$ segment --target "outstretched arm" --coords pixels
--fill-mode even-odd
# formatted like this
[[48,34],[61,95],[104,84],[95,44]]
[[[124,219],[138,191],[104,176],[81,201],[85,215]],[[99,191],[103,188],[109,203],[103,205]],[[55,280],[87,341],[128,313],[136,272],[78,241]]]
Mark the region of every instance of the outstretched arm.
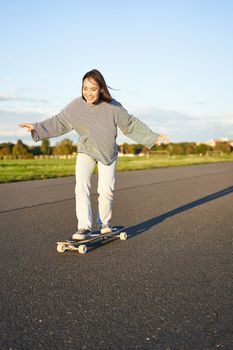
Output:
[[41,122],[37,123],[29,124],[31,123],[23,123],[19,124],[19,126],[24,128],[28,131],[31,132],[33,140],[36,141],[62,135],[72,130],[73,128],[69,120],[69,116],[63,111],[62,112],[56,115]]
[[142,144],[147,147],[150,148],[154,146],[160,138],[160,134],[157,133],[152,131],[149,127],[140,120],[127,112],[127,110],[122,107],[120,107],[118,113],[117,124],[123,133],[135,141]]

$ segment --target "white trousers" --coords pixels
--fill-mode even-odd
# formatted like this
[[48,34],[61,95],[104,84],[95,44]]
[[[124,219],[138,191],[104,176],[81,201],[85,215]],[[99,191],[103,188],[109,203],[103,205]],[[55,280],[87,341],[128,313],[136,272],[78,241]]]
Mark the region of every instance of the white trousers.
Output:
[[116,167],[117,159],[110,165],[105,165],[102,163],[95,160],[86,154],[80,152],[77,157],[76,164],[76,185],[75,189],[76,201],[76,212],[78,223],[78,230],[83,228],[91,230],[92,228],[92,211],[90,198],[91,178],[96,162],[98,165],[98,186],[97,190],[99,195],[98,200],[98,210],[97,225],[102,228],[102,225],[106,225],[110,226],[110,222],[112,214],[113,191],[115,182],[116,172]]

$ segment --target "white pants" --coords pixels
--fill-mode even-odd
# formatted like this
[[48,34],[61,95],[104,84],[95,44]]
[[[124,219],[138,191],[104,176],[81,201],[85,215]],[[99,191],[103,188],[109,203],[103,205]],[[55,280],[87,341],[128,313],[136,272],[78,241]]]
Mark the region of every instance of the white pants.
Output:
[[110,165],[105,165],[102,163],[95,160],[86,154],[80,152],[77,157],[76,166],[76,185],[75,189],[76,199],[76,212],[78,223],[78,230],[83,228],[91,230],[92,228],[92,213],[90,197],[91,177],[95,166],[98,162],[98,188],[97,190],[99,195],[98,200],[98,211],[97,224],[100,228],[103,225],[110,225],[110,222],[112,214],[112,208],[113,194],[116,172],[116,160]]

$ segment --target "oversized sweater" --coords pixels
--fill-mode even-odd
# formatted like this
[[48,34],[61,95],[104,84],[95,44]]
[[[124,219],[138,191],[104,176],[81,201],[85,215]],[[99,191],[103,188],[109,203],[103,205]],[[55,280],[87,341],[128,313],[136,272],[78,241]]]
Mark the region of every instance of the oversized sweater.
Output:
[[129,114],[125,108],[120,103],[113,99],[110,103],[102,101],[96,104],[88,104],[82,97],[78,97],[69,104],[59,113],[41,122],[33,124],[34,129],[32,132],[32,137],[34,141],[45,139],[62,135],[74,129],[80,136],[77,147],[78,153],[84,153],[90,156],[94,159],[104,164],[109,165],[117,158],[117,147],[116,140],[118,126],[124,134],[133,140],[149,148],[155,144],[159,134],[152,131],[150,128],[137,118]]

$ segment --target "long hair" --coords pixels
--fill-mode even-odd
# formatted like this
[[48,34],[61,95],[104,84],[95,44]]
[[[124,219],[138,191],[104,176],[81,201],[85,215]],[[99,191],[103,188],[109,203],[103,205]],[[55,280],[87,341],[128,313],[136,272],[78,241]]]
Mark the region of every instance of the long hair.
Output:
[[[110,93],[109,92],[108,88],[111,88],[109,87],[108,87],[103,76],[98,70],[94,69],[85,74],[83,77],[82,82],[82,91],[83,91],[83,87],[84,81],[86,78],[91,79],[93,79],[99,86],[101,90],[101,92],[99,98],[99,99],[108,103],[109,103],[112,101],[112,97]],[[82,93],[82,97],[84,100],[83,92]]]

